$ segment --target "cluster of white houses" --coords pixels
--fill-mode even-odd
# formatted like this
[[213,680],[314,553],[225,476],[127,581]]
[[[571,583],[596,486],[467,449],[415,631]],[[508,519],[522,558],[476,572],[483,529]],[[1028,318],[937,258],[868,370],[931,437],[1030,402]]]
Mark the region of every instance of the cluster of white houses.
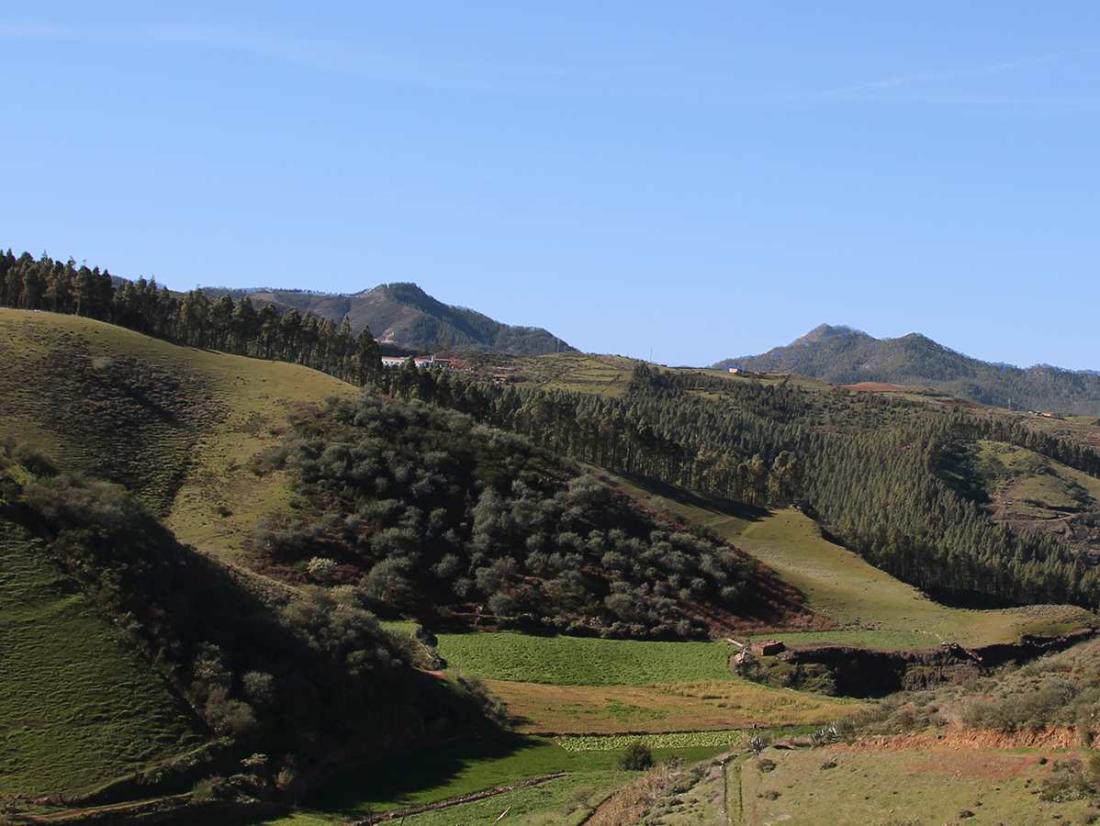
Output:
[[408,356],[381,356],[381,363],[384,368],[402,368],[411,358],[417,368],[426,369],[426,368],[449,369],[452,367],[450,359],[438,358],[432,355],[410,357]]

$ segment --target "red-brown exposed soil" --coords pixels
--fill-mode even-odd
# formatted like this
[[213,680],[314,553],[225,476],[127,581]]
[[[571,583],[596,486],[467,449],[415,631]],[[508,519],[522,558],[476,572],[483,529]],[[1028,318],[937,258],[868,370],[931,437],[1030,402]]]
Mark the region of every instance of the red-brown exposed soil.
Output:
[[903,392],[915,390],[915,388],[890,383],[866,381],[843,386],[847,389],[860,392]]
[[1074,748],[1082,745],[1077,728],[1066,726],[1049,726],[1012,732],[968,728],[959,726],[936,732],[924,732],[901,735],[865,737],[850,744],[844,744],[834,747],[843,751],[891,751],[915,749],[952,751],[1029,748],[1060,749]]

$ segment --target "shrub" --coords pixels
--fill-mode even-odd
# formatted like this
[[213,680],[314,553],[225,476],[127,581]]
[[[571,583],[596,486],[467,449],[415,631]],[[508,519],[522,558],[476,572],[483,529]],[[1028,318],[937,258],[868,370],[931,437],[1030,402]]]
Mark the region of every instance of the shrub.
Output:
[[626,747],[619,759],[619,764],[622,769],[637,771],[644,770],[652,767],[654,763],[652,752],[648,746],[640,742],[633,742]]
[[332,582],[335,576],[338,566],[335,560],[324,557],[312,557],[306,565],[307,572],[311,579],[318,583],[325,584]]
[[1042,800],[1050,802],[1063,802],[1089,798],[1097,795],[1096,763],[1090,760],[1090,766],[1087,771],[1078,758],[1056,762],[1050,776],[1044,780],[1039,795]]

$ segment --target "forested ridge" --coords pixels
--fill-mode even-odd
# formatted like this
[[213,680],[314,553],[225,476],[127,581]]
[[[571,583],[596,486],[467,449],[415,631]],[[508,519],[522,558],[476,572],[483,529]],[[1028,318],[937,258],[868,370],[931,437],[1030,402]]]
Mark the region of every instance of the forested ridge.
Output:
[[572,464],[531,445],[527,439],[480,425],[464,414],[368,394],[358,403],[342,401],[295,416],[286,445],[263,462],[262,473],[273,467],[290,471],[301,502],[293,509],[266,521],[256,538],[255,549],[283,572],[353,593],[373,610],[416,617],[425,621],[551,630],[616,637],[698,638],[752,619],[773,620],[798,607],[793,593],[746,555],[707,536],[651,514]]
[[1088,448],[1002,420],[972,415],[964,409],[937,409],[869,394],[807,391],[789,383],[732,382],[698,373],[674,373],[638,366],[629,391],[622,399],[501,385],[451,375],[403,370],[379,377],[384,389],[401,397],[419,398],[467,412],[483,421],[524,434],[552,450],[617,471],[755,505],[797,504],[828,526],[838,538],[877,565],[915,585],[934,592],[976,595],[1004,602],[1069,602],[1094,607],[1100,602],[1100,576],[1093,564],[1050,535],[1014,532],[991,521],[978,503],[961,494],[936,471],[953,442],[984,438],[1017,443],[1089,473],[1100,473],[1100,456]]
[[248,296],[259,306],[270,303],[281,312],[290,309],[327,319],[338,325],[347,320],[356,333],[366,326],[387,344],[415,352],[433,352],[448,350],[525,354],[565,352],[574,350],[566,343],[542,328],[504,324],[471,309],[448,305],[434,298],[413,283],[391,283],[353,294],[330,294],[299,290],[202,288],[212,299],[227,293],[235,298]]
[[28,252],[17,257],[9,250],[0,254],[0,306],[73,314],[113,323],[139,332],[191,346],[215,349],[236,354],[303,364],[354,384],[362,384],[380,367],[379,348],[368,327],[355,334],[347,320],[339,324],[292,308],[282,313],[269,303],[257,309],[247,295],[236,298],[226,294],[212,300],[203,290],[193,290],[180,296],[144,277],[133,281],[118,279],[105,270],[54,260],[45,255],[35,260]]

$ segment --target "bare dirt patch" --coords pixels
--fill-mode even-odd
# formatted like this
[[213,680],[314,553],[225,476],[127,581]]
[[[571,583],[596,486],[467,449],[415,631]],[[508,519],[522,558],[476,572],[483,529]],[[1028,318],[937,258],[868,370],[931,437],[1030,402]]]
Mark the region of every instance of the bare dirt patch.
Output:
[[1014,732],[1008,732],[960,727],[953,727],[941,732],[923,732],[892,736],[879,736],[863,738],[851,744],[836,745],[835,749],[851,751],[873,751],[914,749],[948,751],[1003,749],[1071,749],[1079,746],[1081,742],[1077,730],[1069,726],[1046,726]]

